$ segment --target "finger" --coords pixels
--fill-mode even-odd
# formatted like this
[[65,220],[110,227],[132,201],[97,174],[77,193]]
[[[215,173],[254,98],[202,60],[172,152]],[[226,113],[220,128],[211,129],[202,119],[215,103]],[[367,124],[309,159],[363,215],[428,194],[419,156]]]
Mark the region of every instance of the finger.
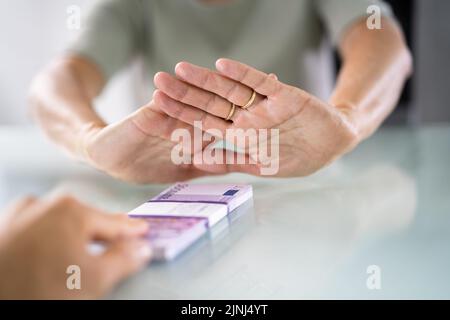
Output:
[[[238,106],[245,106],[250,100],[254,90],[241,83],[226,77],[225,77],[218,73],[186,62],[181,62],[176,65],[175,70],[176,75],[186,82],[222,97],[230,102],[235,104]],[[264,99],[261,95],[257,95],[253,104],[255,104]]]
[[272,76],[242,63],[232,60],[223,58],[216,61],[216,66],[217,70],[224,75],[251,88],[263,96],[272,97],[280,93],[282,89],[281,83],[277,80],[276,76]]
[[148,231],[148,223],[142,220],[130,218],[125,214],[109,214],[101,212],[93,212],[88,217],[90,234],[93,240],[100,241],[114,241],[118,239],[121,239],[144,236]]
[[10,203],[6,208],[2,210],[2,214],[0,218],[0,229],[11,229],[12,226],[17,224],[24,220],[28,220],[25,218],[29,216],[34,211],[30,210],[41,202],[36,198],[31,196],[27,196]]
[[103,292],[105,293],[113,288],[117,283],[146,266],[151,258],[152,252],[151,245],[148,240],[134,240],[123,240],[115,243],[108,247],[104,253],[96,257],[96,266],[98,270],[99,281]]
[[223,133],[230,127],[231,123],[210,114],[204,111],[181,102],[170,97],[160,90],[155,90],[153,97],[154,100],[167,115],[191,125],[196,126],[201,123],[202,129],[205,130],[210,130],[215,129],[219,130]]
[[223,119],[227,117],[230,107],[230,102],[223,98],[211,92],[201,89],[190,84],[186,83],[167,73],[160,72],[155,75],[154,80],[155,86],[173,99],[198,108],[218,117]]

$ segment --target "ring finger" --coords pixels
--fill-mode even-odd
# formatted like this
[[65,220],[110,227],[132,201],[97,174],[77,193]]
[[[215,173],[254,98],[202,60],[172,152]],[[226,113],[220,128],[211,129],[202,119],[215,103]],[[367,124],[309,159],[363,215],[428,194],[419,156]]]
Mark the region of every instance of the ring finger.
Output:
[[204,90],[215,94],[233,103],[237,106],[242,107],[247,105],[250,107],[258,103],[266,97],[256,93],[255,99],[251,102],[254,90],[243,84],[222,75],[214,71],[185,62],[181,62],[176,65],[175,70],[176,75],[184,81]]
[[[222,119],[226,119],[230,115],[230,111],[233,103],[216,94],[202,89],[182,81],[167,73],[163,72],[160,72],[155,75],[154,80],[155,86],[160,90],[173,99],[183,103],[197,108]],[[235,108],[234,117],[240,112],[239,108]]]

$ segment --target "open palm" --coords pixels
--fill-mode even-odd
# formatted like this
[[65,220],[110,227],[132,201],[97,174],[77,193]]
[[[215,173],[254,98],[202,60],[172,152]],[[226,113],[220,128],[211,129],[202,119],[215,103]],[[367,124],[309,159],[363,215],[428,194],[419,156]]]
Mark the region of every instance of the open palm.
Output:
[[[216,65],[218,71],[213,71],[184,62],[178,64],[175,69],[177,77],[164,73],[158,73],[155,77],[155,84],[159,90],[155,93],[154,98],[163,111],[172,117],[192,125],[196,121],[202,121],[203,130],[218,129],[224,133],[228,129],[265,129],[274,128],[279,130],[279,169],[276,173],[277,176],[304,176],[314,172],[346,152],[357,144],[357,133],[346,112],[328,104],[300,89],[280,82],[274,75],[269,75],[241,63],[226,59],[219,59]],[[245,106],[254,90],[257,94],[255,100],[246,110],[237,107],[230,121],[223,120],[229,116],[232,103],[238,106]],[[217,172],[233,171],[233,165],[200,165],[202,169]],[[262,163],[246,166],[246,173],[259,174]],[[257,148],[250,146],[245,150],[251,158],[257,158]]]

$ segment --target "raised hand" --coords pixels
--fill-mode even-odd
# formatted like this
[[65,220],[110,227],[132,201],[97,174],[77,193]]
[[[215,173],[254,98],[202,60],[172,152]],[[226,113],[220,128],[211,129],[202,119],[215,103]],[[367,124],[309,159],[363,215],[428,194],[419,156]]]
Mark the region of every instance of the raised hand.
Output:
[[[344,106],[337,107],[328,104],[300,89],[280,82],[275,75],[269,75],[239,62],[227,59],[219,59],[216,64],[217,72],[184,62],[177,64],[175,69],[176,77],[162,72],[155,75],[154,83],[158,89],[154,95],[154,99],[163,112],[192,126],[195,121],[202,121],[203,130],[218,129],[225,135],[226,129],[260,129],[275,128],[279,129],[279,169],[275,176],[303,176],[313,173],[353,148],[360,140],[349,110]],[[197,165],[197,167],[214,172],[233,171],[233,165]],[[252,96],[253,91],[257,92],[254,101],[246,110],[238,107],[231,113],[232,104],[242,107],[247,105]],[[246,150],[251,159],[257,159],[257,150],[251,147]],[[261,167],[261,163],[246,167],[249,173],[258,174],[254,167]],[[231,122],[226,120],[232,113]]]

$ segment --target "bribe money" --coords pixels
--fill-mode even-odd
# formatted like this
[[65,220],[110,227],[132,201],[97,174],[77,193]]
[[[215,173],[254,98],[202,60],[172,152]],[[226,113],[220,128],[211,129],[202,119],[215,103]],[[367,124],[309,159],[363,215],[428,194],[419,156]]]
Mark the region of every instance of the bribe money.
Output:
[[252,200],[253,194],[251,185],[215,184],[199,184],[177,183],[128,213],[130,217],[145,219],[150,223],[150,231],[148,237],[154,249],[154,260],[170,260],[174,258],[197,240],[212,227],[231,212],[246,202]]

